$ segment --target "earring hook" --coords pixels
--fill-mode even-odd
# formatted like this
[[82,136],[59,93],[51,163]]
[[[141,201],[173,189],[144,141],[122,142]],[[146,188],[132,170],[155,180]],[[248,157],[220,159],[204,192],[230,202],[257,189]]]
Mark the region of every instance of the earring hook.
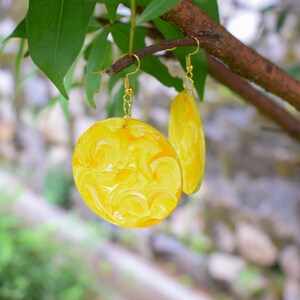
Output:
[[194,85],[193,74],[193,66],[191,62],[191,56],[197,54],[200,48],[200,43],[198,39],[196,37],[192,36],[191,37],[197,42],[197,46],[196,50],[190,53],[186,56],[186,74],[185,79],[183,85],[186,92],[189,92],[193,94]]
[[[138,72],[140,68],[141,65],[139,57],[135,54],[132,54],[132,56],[134,56],[137,62],[137,68],[133,71],[126,74],[124,80],[124,87],[123,104],[124,114],[125,112],[124,119],[124,128],[128,128],[127,119],[131,117],[131,109],[133,98],[132,96],[134,92],[131,86],[130,85],[130,80],[129,76],[134,74]],[[127,55],[127,54],[120,56],[120,58],[121,58]]]
[[128,76],[132,75],[136,73],[140,70],[140,68],[141,64],[139,56],[133,53],[130,55],[127,53],[126,53],[121,56],[120,57],[118,60],[118,61],[122,58],[126,56],[130,56],[128,57],[132,56],[136,59],[137,63],[137,67],[136,70],[133,71],[125,75]]
[[190,36],[190,38],[192,38],[196,41],[197,45],[197,46],[196,50],[190,53],[186,56],[186,63],[187,67],[191,67],[191,56],[197,54],[200,49],[200,44],[199,40],[195,37],[194,36]]
[[189,54],[187,55],[191,56],[196,54],[196,52],[197,54],[200,48],[200,43],[198,39],[194,36],[190,36],[190,38],[192,38],[196,41],[197,45],[197,46],[196,50]]
[[[138,63],[137,69],[134,71],[127,74],[126,76],[132,75],[138,72],[140,68],[141,64],[140,62],[140,58],[136,54],[132,53],[131,55],[127,53],[126,53],[122,55],[118,58],[118,59],[114,64],[120,60],[122,58],[126,56],[134,56],[136,60]],[[103,73],[108,69],[100,69],[102,70],[98,70],[91,72],[94,74],[98,74]]]
[[[135,70],[131,72],[126,74],[124,79],[124,83],[125,89],[129,89],[131,88],[130,85],[129,76],[134,74],[138,72],[140,69],[141,64],[140,61],[139,57],[135,54],[132,54],[132,55],[136,60],[138,64],[136,69]],[[121,59],[123,57],[128,55],[129,54],[125,54],[123,55],[118,59]]]

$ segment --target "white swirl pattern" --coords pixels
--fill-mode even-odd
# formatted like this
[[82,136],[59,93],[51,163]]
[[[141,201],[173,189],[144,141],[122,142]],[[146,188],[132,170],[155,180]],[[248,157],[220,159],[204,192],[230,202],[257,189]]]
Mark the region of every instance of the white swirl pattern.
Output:
[[127,119],[128,128],[124,128],[123,118],[112,118],[97,123],[88,129],[80,138],[75,149],[73,159],[73,173],[76,185],[82,197],[90,208],[102,218],[114,224],[124,227],[145,227],[153,225],[164,219],[174,210],[180,197],[182,186],[182,177],[180,163],[174,150],[165,138],[155,129],[149,125],[137,120]]

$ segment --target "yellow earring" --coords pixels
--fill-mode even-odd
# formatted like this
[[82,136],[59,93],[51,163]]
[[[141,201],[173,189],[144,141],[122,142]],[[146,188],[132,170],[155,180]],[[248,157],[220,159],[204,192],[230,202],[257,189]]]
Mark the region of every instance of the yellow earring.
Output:
[[204,133],[200,111],[194,97],[193,66],[191,62],[191,56],[197,53],[200,48],[200,44],[197,38],[193,37],[197,43],[197,49],[186,56],[186,73],[184,83],[184,91],[178,94],[173,101],[171,107],[169,123],[169,140],[174,147],[178,155],[182,167],[183,179],[183,191],[187,194],[191,194],[197,192],[200,188],[201,183],[204,175],[205,161],[205,142]]
[[122,227],[145,227],[154,225],[167,217],[176,207],[182,191],[182,177],[180,164],[177,154],[171,145],[163,135],[151,126],[138,120],[131,118],[131,109],[134,91],[130,86],[130,76],[138,71],[140,67],[140,61],[138,56],[134,55],[138,63],[138,67],[135,71],[126,75],[124,81],[124,89],[123,104],[125,117],[111,118],[98,122],[85,131],[79,139],[75,149],[72,163],[75,182],[79,192],[86,203],[97,215],[109,222]]

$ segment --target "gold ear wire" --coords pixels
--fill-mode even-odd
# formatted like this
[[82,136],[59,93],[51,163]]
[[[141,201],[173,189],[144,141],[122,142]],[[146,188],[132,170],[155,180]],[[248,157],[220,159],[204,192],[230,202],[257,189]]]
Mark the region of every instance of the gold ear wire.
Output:
[[[128,75],[130,75],[134,74],[139,71],[141,63],[140,62],[140,58],[135,54],[131,54],[131,56],[134,56],[138,63],[137,69],[136,70],[132,72],[127,74]],[[102,69],[100,70],[96,70],[91,73],[93,74],[98,74],[106,72],[107,69]],[[114,64],[120,60],[122,58],[129,55],[130,56],[128,53],[124,53],[126,54],[121,55],[118,59]]]
[[193,76],[193,66],[191,62],[191,56],[197,54],[200,49],[200,43],[198,39],[196,37],[192,36],[191,37],[197,42],[197,46],[196,50],[190,53],[186,56],[186,72],[185,79],[183,84],[185,91],[193,94],[194,85]]
[[189,36],[192,38],[196,41],[197,45],[197,46],[196,50],[190,53],[186,56],[186,63],[187,67],[191,66],[191,56],[197,54],[199,52],[200,48],[200,44],[199,40],[195,37],[193,36]]
[[[136,70],[133,71],[127,74],[126,76],[129,76],[134,74],[138,72],[140,69],[141,64],[139,56],[135,54],[131,54],[131,56],[133,56],[136,60],[138,65],[137,66]],[[124,56],[129,55],[127,54],[123,55],[119,58],[122,58]]]
[[[134,74],[138,72],[140,69],[141,64],[140,61],[139,57],[135,54],[132,54],[132,55],[136,60],[138,64],[136,70],[133,71],[125,75],[124,82],[125,89],[125,93],[126,93],[126,89],[130,89],[131,87],[130,88],[130,83],[129,76]],[[126,54],[122,55],[119,59],[123,57],[128,55],[129,54]]]
[[[131,72],[126,74],[124,80],[124,87],[123,104],[124,114],[125,112],[124,119],[124,127],[126,128],[128,127],[127,122],[127,118],[130,117],[131,117],[131,109],[133,98],[132,96],[134,92],[131,86],[130,85],[130,81],[129,76],[134,74],[138,72],[140,68],[141,65],[139,57],[135,54],[132,54],[132,56],[134,56],[137,61],[138,64],[136,69],[135,70]],[[127,55],[128,54],[126,54],[119,57],[121,58]]]
[[197,45],[197,47],[195,51],[189,54],[191,56],[197,53],[198,53],[198,52],[200,49],[200,41],[194,36],[189,36],[192,38],[196,41]]

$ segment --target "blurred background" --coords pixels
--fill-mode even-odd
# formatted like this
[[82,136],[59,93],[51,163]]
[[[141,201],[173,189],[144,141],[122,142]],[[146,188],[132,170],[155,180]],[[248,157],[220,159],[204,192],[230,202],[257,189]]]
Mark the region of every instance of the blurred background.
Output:
[[[85,97],[82,80],[84,63],[79,60],[75,74],[74,87],[71,92],[69,103],[59,97],[56,89],[34,65],[30,59],[25,57],[20,64],[20,40],[12,39],[0,55],[0,299],[51,299],[74,300],[78,299],[181,300],[231,299],[300,300],[300,146],[260,114],[254,108],[208,77],[204,101],[199,103],[203,118],[207,145],[207,156],[205,177],[200,192],[190,197],[182,196],[179,206],[169,218],[156,226],[144,229],[123,229],[106,223],[91,212],[81,199],[74,185],[71,173],[72,152],[78,137],[92,124],[107,117],[114,110],[118,89],[107,95],[108,78],[104,77],[101,90],[96,99],[97,109],[91,110]],[[300,80],[300,0],[218,0],[222,23],[232,34]],[[139,78],[140,85],[135,98],[133,116],[151,124],[166,134],[170,103],[177,92],[167,88],[143,73]],[[10,34],[26,12],[28,0],[0,0],[0,41]],[[179,76],[183,74],[175,60],[168,63]]]

